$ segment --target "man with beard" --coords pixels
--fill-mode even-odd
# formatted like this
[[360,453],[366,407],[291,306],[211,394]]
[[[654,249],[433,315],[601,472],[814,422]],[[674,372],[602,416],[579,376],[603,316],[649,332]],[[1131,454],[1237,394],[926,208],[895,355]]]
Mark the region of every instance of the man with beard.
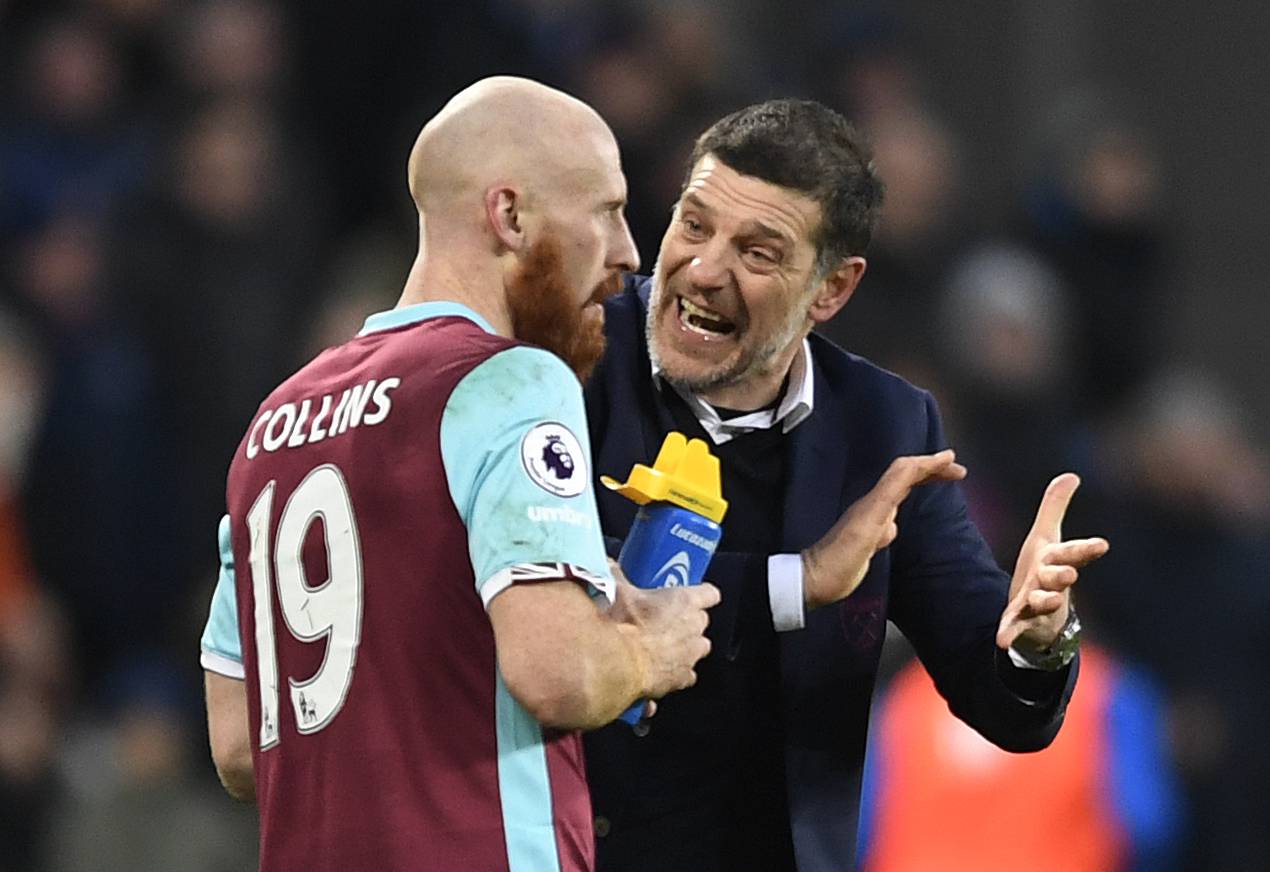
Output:
[[220,537],[222,572],[203,642],[212,753],[228,791],[259,802],[262,870],[590,870],[595,849],[578,730],[607,723],[636,699],[660,697],[695,681],[693,666],[708,650],[705,610],[719,599],[714,587],[653,595],[623,585],[618,606],[606,614],[596,601],[613,601],[616,584],[608,568],[590,484],[586,425],[580,383],[603,349],[601,301],[638,262],[623,215],[625,185],[613,136],[594,110],[567,95],[524,80],[495,77],[460,92],[423,129],[409,159],[410,188],[419,212],[420,249],[396,309],[371,316],[359,336],[320,354],[265,399],[232,460]]
[[[888,618],[909,637],[953,712],[995,743],[1013,751],[1040,749],[1056,735],[1074,684],[1077,624],[1069,599],[1078,569],[1107,550],[1105,539],[1062,540],[1060,524],[1079,479],[1064,473],[1049,485],[1012,577],[999,570],[968,515],[958,481],[965,473],[945,444],[933,397],[809,332],[841,310],[860,282],[882,191],[866,148],[845,119],[814,101],[777,100],[749,107],[720,120],[699,138],[651,279],[628,277],[625,292],[605,302],[608,349],[586,392],[597,469],[623,470],[652,452],[669,429],[710,440],[720,458],[730,511],[708,575],[723,593],[708,630],[713,645],[693,689],[664,700],[655,721],[636,731],[619,722],[585,736],[601,872],[768,872],[853,869],[856,819],[870,700]],[[598,507],[611,551],[624,539],[635,514],[628,501],[601,490]],[[1019,798],[1045,816],[1045,785],[1021,785]]]

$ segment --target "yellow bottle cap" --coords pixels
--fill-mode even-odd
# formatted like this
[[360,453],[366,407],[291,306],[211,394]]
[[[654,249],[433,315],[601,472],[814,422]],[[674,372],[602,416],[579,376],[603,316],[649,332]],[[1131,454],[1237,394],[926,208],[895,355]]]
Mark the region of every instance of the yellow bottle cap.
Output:
[[711,454],[706,443],[699,439],[688,440],[683,434],[671,431],[666,437],[652,468],[639,463],[633,467],[625,484],[607,476],[601,476],[601,483],[641,505],[653,502],[668,502],[694,512],[719,524],[725,515],[728,504],[722,497],[719,459]]

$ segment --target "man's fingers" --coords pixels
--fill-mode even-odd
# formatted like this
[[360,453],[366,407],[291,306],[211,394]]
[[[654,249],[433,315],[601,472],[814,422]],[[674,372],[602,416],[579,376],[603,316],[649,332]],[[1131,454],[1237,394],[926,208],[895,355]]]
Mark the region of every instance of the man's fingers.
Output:
[[721,592],[716,586],[708,582],[703,582],[699,584],[680,587],[667,587],[645,590],[637,588],[644,596],[661,598],[668,603],[673,603],[673,608],[694,609],[708,609],[718,604],[721,599]]
[[1029,592],[1025,608],[1021,616],[1025,618],[1036,617],[1053,613],[1062,606],[1064,598],[1062,593],[1038,589]]
[[1049,484],[1044,494],[1032,528],[1032,533],[1042,535],[1056,539],[1061,537],[1061,525],[1072,498],[1080,483],[1079,477],[1073,473],[1063,473],[1053,479]]
[[1073,585],[1079,577],[1076,568],[1066,565],[1046,565],[1038,568],[1037,577],[1039,587],[1046,591],[1062,591]]
[[1091,537],[1052,544],[1046,548],[1042,556],[1042,563],[1050,565],[1062,565],[1080,568],[1103,556],[1109,549],[1109,543],[1101,537]]
[[721,591],[711,583],[704,582],[684,589],[691,592],[687,595],[690,603],[694,608],[708,609],[718,604],[721,600]]
[[965,467],[955,462],[955,452],[950,448],[934,454],[898,457],[892,462],[870,494],[888,508],[898,506],[907,496],[913,487],[931,480],[958,480],[966,475]]

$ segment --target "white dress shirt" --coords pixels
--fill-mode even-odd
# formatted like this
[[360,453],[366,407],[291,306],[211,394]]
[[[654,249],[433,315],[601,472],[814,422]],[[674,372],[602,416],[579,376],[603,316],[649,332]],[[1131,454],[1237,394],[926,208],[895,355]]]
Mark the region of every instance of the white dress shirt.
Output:
[[[661,379],[658,367],[653,365],[654,382],[659,386],[668,385],[684,399],[707,434],[716,445],[723,444],[744,433],[780,426],[786,434],[810,416],[814,407],[814,383],[809,342],[804,338],[799,353],[792,362],[789,381],[785,393],[775,408],[762,409],[725,420],[721,419],[716,409],[698,395]],[[775,554],[768,557],[768,592],[775,629],[779,632],[801,629],[805,626],[803,568],[800,554]]]

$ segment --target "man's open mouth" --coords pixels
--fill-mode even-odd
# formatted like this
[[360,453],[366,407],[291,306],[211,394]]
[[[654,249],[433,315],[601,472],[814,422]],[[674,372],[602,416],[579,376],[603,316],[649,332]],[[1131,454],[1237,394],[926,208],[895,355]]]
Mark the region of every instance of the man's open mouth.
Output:
[[679,295],[678,300],[678,312],[680,322],[688,329],[700,335],[714,337],[730,334],[736,330],[736,325],[721,315],[694,303]]

